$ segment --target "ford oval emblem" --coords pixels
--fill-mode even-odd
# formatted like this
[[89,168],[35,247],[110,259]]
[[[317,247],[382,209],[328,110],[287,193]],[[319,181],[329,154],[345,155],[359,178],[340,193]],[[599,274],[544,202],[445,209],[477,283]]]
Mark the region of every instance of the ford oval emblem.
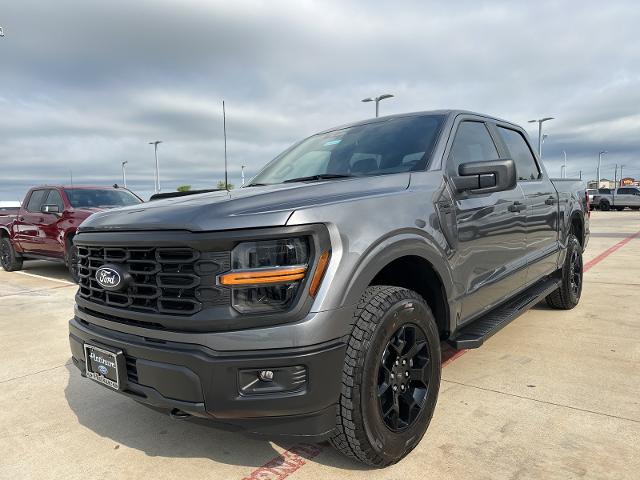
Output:
[[97,369],[98,369],[98,372],[104,376],[106,376],[108,372],[108,368],[107,367],[103,365],[99,365]]
[[95,278],[98,284],[102,287],[107,290],[119,290],[122,286],[122,276],[120,272],[114,267],[108,266],[104,266],[97,269],[95,273]]

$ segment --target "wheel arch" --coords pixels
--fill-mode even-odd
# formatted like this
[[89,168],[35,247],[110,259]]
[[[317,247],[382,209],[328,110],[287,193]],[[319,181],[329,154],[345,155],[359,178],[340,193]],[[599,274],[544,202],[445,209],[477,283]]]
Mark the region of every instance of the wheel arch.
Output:
[[440,335],[444,338],[453,328],[451,312],[454,310],[448,302],[452,297],[453,283],[451,274],[444,252],[438,251],[437,247],[422,238],[401,238],[391,241],[384,242],[371,250],[356,270],[347,289],[345,304],[356,304],[367,287],[373,285],[386,285],[397,286],[413,290],[422,295],[429,304],[436,318]]

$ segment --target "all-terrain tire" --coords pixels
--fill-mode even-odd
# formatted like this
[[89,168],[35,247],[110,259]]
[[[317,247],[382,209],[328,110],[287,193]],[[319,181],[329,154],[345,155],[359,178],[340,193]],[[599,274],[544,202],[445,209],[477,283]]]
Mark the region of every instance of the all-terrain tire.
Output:
[[14,271],[21,270],[23,265],[23,260],[17,254],[9,238],[7,237],[2,237],[0,240],[0,263],[2,267],[5,271],[10,272]]
[[582,289],[583,269],[582,252],[582,248],[577,238],[571,233],[568,239],[568,244],[566,256],[562,271],[562,278],[560,287],[546,297],[546,301],[549,306],[556,309],[571,310],[579,303]]
[[[420,441],[427,429],[435,409],[440,383],[441,370],[440,341],[435,319],[426,301],[414,291],[394,286],[373,286],[366,289],[354,313],[354,327],[349,337],[342,375],[342,391],[338,406],[335,435],[329,440],[335,448],[346,455],[373,467],[383,467],[397,462],[409,453]],[[417,397],[419,402],[409,400]],[[413,351],[420,352],[412,357]],[[390,408],[388,401],[392,399]]]

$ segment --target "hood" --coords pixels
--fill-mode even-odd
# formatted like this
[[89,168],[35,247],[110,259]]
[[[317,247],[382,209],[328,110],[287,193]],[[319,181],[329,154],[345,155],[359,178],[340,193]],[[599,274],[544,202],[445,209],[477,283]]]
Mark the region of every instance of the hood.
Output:
[[81,224],[80,231],[112,230],[175,230],[208,231],[279,226],[284,226],[294,211],[326,204],[346,202],[365,197],[383,195],[396,191],[403,191],[409,186],[410,173],[403,173],[383,176],[354,178],[308,183],[296,183],[244,188],[236,190],[198,194],[191,196],[171,198],[96,213]]

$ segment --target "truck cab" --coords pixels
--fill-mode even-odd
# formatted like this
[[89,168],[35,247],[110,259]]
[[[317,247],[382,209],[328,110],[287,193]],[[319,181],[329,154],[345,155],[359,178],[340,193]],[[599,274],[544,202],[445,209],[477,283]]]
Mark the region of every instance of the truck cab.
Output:
[[39,186],[29,190],[22,204],[6,224],[0,224],[0,262],[6,271],[21,270],[24,260],[41,259],[63,262],[68,266],[72,278],[77,282],[77,260],[73,246],[73,239],[80,224],[92,214],[110,208],[141,203],[141,199],[127,189],[111,187],[75,186]]

